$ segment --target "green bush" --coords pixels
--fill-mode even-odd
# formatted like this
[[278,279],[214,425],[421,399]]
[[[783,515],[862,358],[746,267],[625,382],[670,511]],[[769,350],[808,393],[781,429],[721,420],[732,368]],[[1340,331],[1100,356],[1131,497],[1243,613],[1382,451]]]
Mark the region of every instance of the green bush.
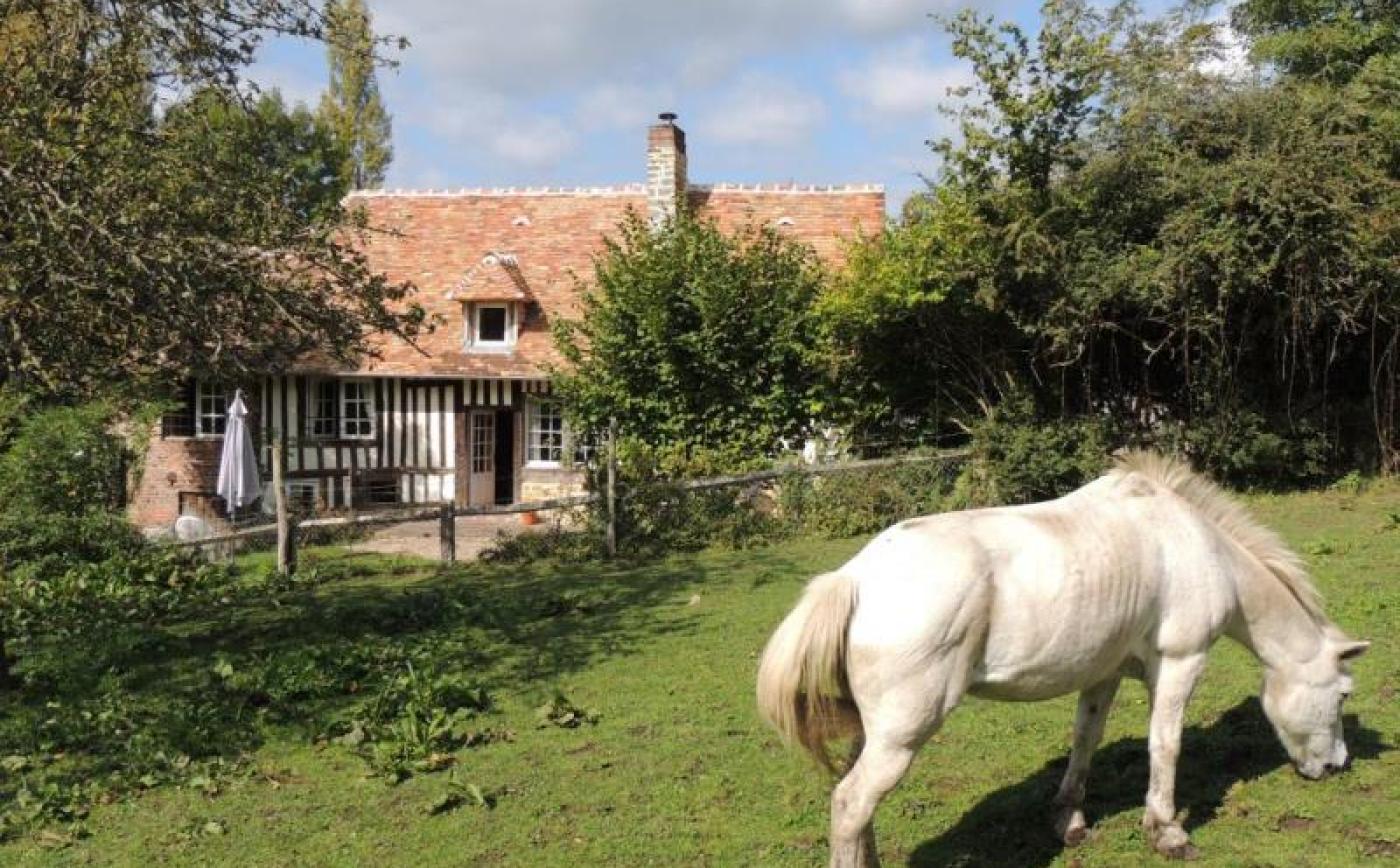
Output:
[[936,512],[944,508],[956,465],[943,461],[928,461],[832,474],[818,477],[792,474],[783,478],[778,489],[779,513],[785,525],[794,532],[840,538],[878,531],[904,519]]
[[478,556],[481,560],[493,563],[530,563],[538,561],[551,561],[567,563],[579,563],[601,558],[605,554],[601,521],[588,519],[579,527],[571,530],[555,523],[542,532],[509,534],[500,531],[489,546]]
[[1001,504],[1020,504],[1058,497],[1097,477],[1106,469],[1113,436],[1107,421],[1091,419],[1040,420],[1029,398],[1015,393],[987,411],[984,417],[969,427],[972,451],[958,478],[951,504],[959,508]]
[[7,449],[0,456],[0,512],[27,516],[74,515],[120,508],[124,503],[126,449],[120,437],[113,431],[114,411],[107,404],[96,403],[73,407],[50,407],[27,417],[17,428]]
[[[629,554],[652,556],[671,551],[693,551],[715,544],[743,547],[774,539],[785,533],[771,513],[762,509],[754,491],[731,487],[687,491],[683,481],[762,469],[768,462],[764,457],[734,446],[719,449],[683,444],[655,446],[633,439],[618,443],[619,484],[624,495],[619,502],[619,546]],[[597,521],[603,520],[600,509]]]
[[120,556],[129,556],[140,550],[145,543],[122,515],[105,512],[91,512],[79,515],[0,512],[0,568],[18,569],[23,566],[50,577],[80,565],[103,561]]
[[1266,487],[1316,483],[1326,478],[1334,463],[1331,459],[1329,436],[1306,423],[1295,426],[1291,434],[1284,434],[1288,426],[1282,423],[1271,424],[1256,412],[1241,410],[1219,411],[1203,417],[1189,426],[1182,426],[1163,439],[1163,450],[1188,454],[1199,468],[1216,478],[1235,485],[1261,485]]

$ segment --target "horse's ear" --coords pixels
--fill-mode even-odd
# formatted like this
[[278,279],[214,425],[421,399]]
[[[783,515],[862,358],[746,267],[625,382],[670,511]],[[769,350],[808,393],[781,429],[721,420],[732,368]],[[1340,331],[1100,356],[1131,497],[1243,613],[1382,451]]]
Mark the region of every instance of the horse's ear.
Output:
[[1338,659],[1342,661],[1349,661],[1363,654],[1372,644],[1368,641],[1347,641],[1339,646],[1337,650]]

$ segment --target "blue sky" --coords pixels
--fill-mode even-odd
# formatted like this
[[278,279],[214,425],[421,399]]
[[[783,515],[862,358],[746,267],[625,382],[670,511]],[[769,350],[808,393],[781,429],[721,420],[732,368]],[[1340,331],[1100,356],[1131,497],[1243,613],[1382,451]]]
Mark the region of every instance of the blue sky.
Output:
[[[935,109],[948,87],[967,82],[967,68],[953,57],[933,14],[949,14],[967,3],[956,0],[369,0],[378,33],[407,37],[412,45],[398,55],[399,67],[380,70],[380,84],[393,119],[395,155],[386,186],[424,188],[511,185],[587,185],[642,181],[646,125],[661,111],[676,111],[687,132],[691,182],[883,183],[893,209],[937,166],[924,141],[950,132],[951,123]],[[282,41],[265,46],[252,77],[265,86],[277,86],[290,99],[314,103],[326,82],[324,48],[317,44]],[[976,7],[1035,30],[1039,4],[1022,0],[993,0]]]

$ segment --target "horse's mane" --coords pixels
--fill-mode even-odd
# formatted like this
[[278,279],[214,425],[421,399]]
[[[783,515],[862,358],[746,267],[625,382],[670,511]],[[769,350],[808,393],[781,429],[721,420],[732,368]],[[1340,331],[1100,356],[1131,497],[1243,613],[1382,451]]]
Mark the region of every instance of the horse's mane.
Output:
[[1168,488],[1192,506],[1255,559],[1288,590],[1313,620],[1320,624],[1329,623],[1322,609],[1320,596],[1309,579],[1303,562],[1276,533],[1257,522],[1246,509],[1210,480],[1196,473],[1185,462],[1151,452],[1134,451],[1122,456],[1116,461],[1116,470],[1124,473],[1135,472]]

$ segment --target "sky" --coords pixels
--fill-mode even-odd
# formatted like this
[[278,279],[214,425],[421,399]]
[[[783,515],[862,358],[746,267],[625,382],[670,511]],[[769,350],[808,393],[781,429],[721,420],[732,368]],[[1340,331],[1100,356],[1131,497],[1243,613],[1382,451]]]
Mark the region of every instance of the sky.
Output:
[[[376,32],[409,39],[395,67],[379,70],[380,87],[393,121],[394,157],[384,186],[410,188],[621,184],[643,181],[646,127],[663,111],[675,112],[687,134],[690,182],[878,183],[885,185],[891,212],[938,167],[926,141],[951,133],[955,123],[937,110],[950,88],[969,82],[969,68],[953,56],[935,16],[955,13],[967,0],[396,0],[369,0]],[[265,87],[277,87],[290,100],[315,104],[326,83],[326,52],[321,44],[283,40],[265,45],[250,77]],[[979,10],[1036,30],[1038,2],[990,0],[976,4]]]

